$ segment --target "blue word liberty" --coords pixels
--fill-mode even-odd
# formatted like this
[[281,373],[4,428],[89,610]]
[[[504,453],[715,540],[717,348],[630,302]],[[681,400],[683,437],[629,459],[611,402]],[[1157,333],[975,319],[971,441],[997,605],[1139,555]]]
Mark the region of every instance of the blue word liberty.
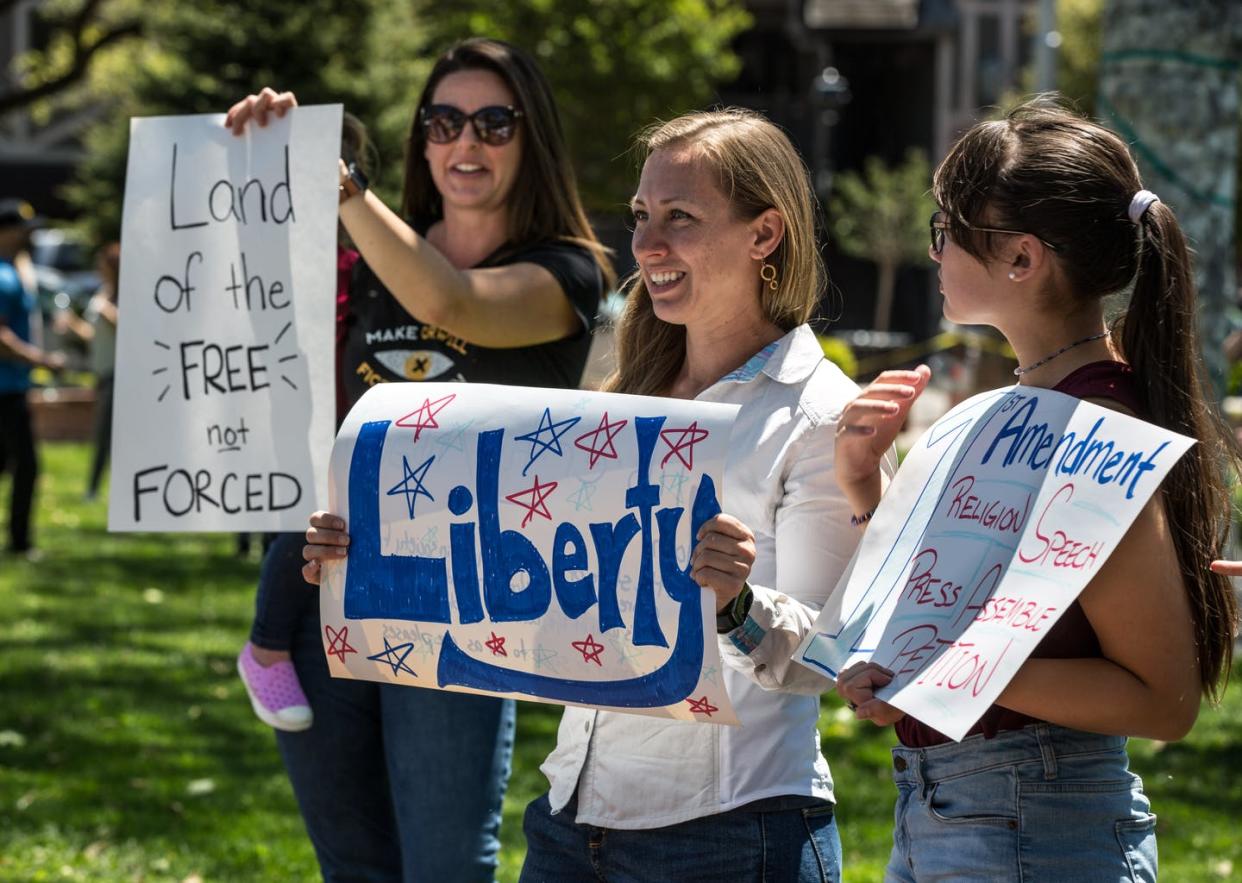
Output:
[[[658,707],[681,702],[698,681],[704,646],[700,587],[677,561],[676,536],[684,507],[660,507],[660,483],[650,481],[651,461],[665,417],[638,417],[633,424],[639,456],[637,476],[625,496],[626,514],[614,522],[598,522],[587,525],[598,569],[590,573],[587,540],[574,523],[558,523],[549,560],[522,532],[500,529],[499,474],[504,429],[478,434],[474,490],[460,484],[450,491],[447,508],[462,521],[450,524],[449,556],[383,555],[380,542],[379,469],[390,420],[363,424],[352,454],[349,485],[351,542],[344,597],[344,616],[351,619],[385,618],[451,624],[449,573],[460,623],[531,621],[545,616],[555,595],[558,606],[572,620],[597,607],[601,632],[625,627],[617,597],[619,568],[633,542],[639,543],[640,559],[632,631],[634,645],[669,647],[659,623],[655,600],[655,569],[657,562],[664,591],[679,605],[676,643],[665,665],[646,675],[610,682],[570,680],[511,670],[468,656],[445,631],[437,672],[439,686],[462,686],[495,692],[516,692],[553,700],[630,707]],[[691,536],[720,511],[712,478],[703,475],[691,508]],[[514,576],[525,573],[526,587],[513,590]]]

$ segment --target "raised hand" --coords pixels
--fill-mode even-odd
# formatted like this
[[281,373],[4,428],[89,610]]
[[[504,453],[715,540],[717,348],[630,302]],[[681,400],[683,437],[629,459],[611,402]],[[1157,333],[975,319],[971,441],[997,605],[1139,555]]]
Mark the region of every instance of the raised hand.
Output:
[[276,117],[282,118],[289,109],[297,106],[296,96],[290,91],[280,92],[265,86],[259,93],[250,95],[234,104],[227,112],[224,125],[233,131],[233,135],[240,135],[244,133],[247,124],[252,120],[261,127],[268,125],[268,113],[274,113]]

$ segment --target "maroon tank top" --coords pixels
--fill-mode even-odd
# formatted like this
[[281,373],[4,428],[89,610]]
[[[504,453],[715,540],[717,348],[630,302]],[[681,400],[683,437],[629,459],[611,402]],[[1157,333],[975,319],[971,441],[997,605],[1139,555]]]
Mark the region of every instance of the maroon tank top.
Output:
[[[1083,366],[1063,378],[1053,389],[1058,392],[1084,399],[1105,399],[1114,401],[1136,414],[1141,414],[1142,410],[1132,372],[1129,366],[1114,361],[1100,361]],[[1076,600],[1066,610],[1031,654],[1031,658],[1092,658],[1102,655],[1098,639],[1080,604]],[[966,736],[981,734],[990,739],[1001,732],[1020,729],[1041,720],[993,704],[968,732]],[[950,742],[947,736],[908,715],[896,723],[895,730],[900,742],[906,747],[923,748]]]

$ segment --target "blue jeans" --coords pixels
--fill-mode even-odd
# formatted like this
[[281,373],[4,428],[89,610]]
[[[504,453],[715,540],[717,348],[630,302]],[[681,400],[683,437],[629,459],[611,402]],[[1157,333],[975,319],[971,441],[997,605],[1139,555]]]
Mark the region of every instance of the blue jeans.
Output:
[[[299,733],[276,732],[280,750],[326,883],[493,881],[497,864],[502,801],[509,777],[514,734],[514,703],[510,700],[329,677],[317,604],[304,604],[291,649],[297,673],[315,715],[312,728]],[[268,555],[288,555],[290,542],[277,540]],[[300,554],[289,570],[300,581]]]
[[576,796],[558,813],[552,814],[547,794],[530,803],[523,818],[528,850],[520,879],[521,883],[587,883],[594,880],[615,883],[647,883],[651,881],[760,883],[836,883],[840,880],[841,848],[832,804],[810,808],[754,812],[742,808],[661,828],[637,830],[607,829],[576,823]]
[[1124,737],[1097,735],[1040,723],[987,740],[980,736],[927,749],[893,748],[894,776],[899,792],[895,812],[894,844],[886,874],[886,881],[1055,881],[1059,883],[1097,883],[1101,881],[1155,881],[1157,869],[1155,822],[1140,779],[1129,771]]
[[[264,534],[264,554],[255,602],[255,612],[249,640],[257,646],[271,650],[290,652],[297,626],[307,614],[307,608],[318,605],[318,589],[305,581],[300,571],[304,563],[302,551],[306,541],[304,533]],[[245,533],[246,541],[247,549],[250,535]]]

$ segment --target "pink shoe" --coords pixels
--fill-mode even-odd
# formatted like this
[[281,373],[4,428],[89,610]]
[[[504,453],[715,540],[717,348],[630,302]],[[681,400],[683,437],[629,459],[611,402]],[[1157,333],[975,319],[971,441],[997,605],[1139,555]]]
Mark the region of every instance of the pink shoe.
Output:
[[253,656],[251,646],[248,642],[238,656],[237,665],[239,674],[246,688],[254,711],[260,720],[272,727],[284,731],[295,732],[308,729],[313,723],[313,713],[298,680],[293,664],[289,661],[283,661],[264,667]]

